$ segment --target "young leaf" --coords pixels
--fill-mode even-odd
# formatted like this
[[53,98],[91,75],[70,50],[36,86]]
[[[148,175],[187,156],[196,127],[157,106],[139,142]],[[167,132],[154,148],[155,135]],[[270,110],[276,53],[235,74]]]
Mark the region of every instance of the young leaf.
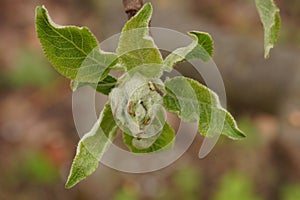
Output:
[[122,32],[117,50],[117,54],[120,56],[119,61],[125,68],[128,71],[136,67],[147,64],[162,64],[162,57],[153,40],[149,35],[149,28],[148,28],[152,13],[152,7],[150,3],[146,3],[135,16],[130,19],[125,25]]
[[[150,138],[144,138],[138,139],[132,136],[130,135],[132,134],[123,133],[123,140],[124,142],[131,151],[135,153],[149,153],[163,150],[167,148],[172,147],[173,143],[174,142],[175,132],[171,126],[166,122],[163,129],[161,133]],[[146,148],[141,148],[143,146]]]
[[[119,78],[119,82],[118,86],[114,88],[111,92],[109,96],[109,100],[111,107],[114,112],[115,120],[118,125],[124,132],[129,133],[136,137],[147,138],[155,135],[160,132],[163,128],[165,121],[165,114],[163,106],[162,107],[163,101],[162,94],[155,90],[161,90],[164,88],[163,83],[160,79],[155,79],[146,77],[142,75],[138,74],[132,77],[127,77],[126,73],[123,78]],[[150,85],[156,88],[150,89]]]
[[[164,104],[166,108],[170,111],[175,111],[176,114],[180,116],[182,120],[189,122],[194,122],[199,120],[199,103],[197,97],[193,88],[188,81],[184,78],[177,78],[173,79],[168,79],[165,83],[166,91],[167,89],[167,95],[164,96]],[[200,95],[202,95],[202,101],[206,100],[205,101],[204,103],[211,104],[211,102],[210,93],[204,91],[203,89],[204,92]],[[171,102],[173,104],[166,104],[166,102],[170,103]],[[179,110],[174,110],[179,107]],[[173,94],[173,96],[170,95]]]
[[114,123],[114,118],[109,104],[106,104],[98,120],[91,130],[91,131],[86,134],[80,141],[78,145],[76,155],[72,164],[71,170],[66,184],[66,188],[70,188],[94,172],[98,166],[98,164],[103,154],[114,137],[118,128],[115,122]]
[[96,89],[97,91],[102,93],[103,94],[108,95],[111,91],[116,85],[117,83],[117,79],[115,77],[111,76],[108,75],[105,79],[99,82],[98,83]]
[[[188,116],[198,114],[198,129],[201,134],[205,136],[212,136],[216,134],[221,131],[225,135],[232,139],[239,139],[245,137],[242,131],[239,130],[232,116],[226,110],[222,108],[219,102],[218,96],[212,91],[198,82],[194,80],[184,77],[177,77],[170,79],[166,80],[165,84],[167,93],[164,97],[164,105],[167,110],[174,113],[178,114],[181,119],[188,122],[191,120]],[[195,94],[187,93],[186,90],[190,90],[190,86],[193,90]],[[189,109],[191,104],[196,110]],[[195,108],[195,96],[198,105]],[[189,87],[186,87],[187,84]]]
[[213,41],[211,37],[208,33],[195,31],[191,31],[193,32],[189,32],[189,34],[194,40],[191,44],[186,47],[183,47],[175,50],[175,51],[168,55],[164,61],[164,66],[166,71],[170,71],[172,70],[174,65],[177,63],[188,60],[196,59],[200,59],[203,61],[207,61],[212,57],[214,48],[213,45]]
[[281,21],[279,13],[279,9],[274,2],[274,0],[255,0],[256,6],[264,28],[264,40],[265,58],[268,58],[270,50],[274,47],[274,45],[277,41],[278,40],[281,23]]
[[101,93],[105,95],[108,95],[112,89],[116,86],[117,82],[117,79],[115,77],[108,75],[102,80],[97,83],[86,83],[75,81],[72,80],[70,84],[71,89],[74,91],[81,87],[88,85],[95,89],[96,89],[96,91]]
[[82,82],[91,82],[96,83],[105,78],[109,71],[109,67],[115,64],[117,57],[115,54],[102,52],[99,48],[97,40],[86,27],[64,26],[58,26],[51,20],[45,7],[39,5],[36,9],[36,29],[45,54],[48,59],[59,73],[71,79],[75,79]]

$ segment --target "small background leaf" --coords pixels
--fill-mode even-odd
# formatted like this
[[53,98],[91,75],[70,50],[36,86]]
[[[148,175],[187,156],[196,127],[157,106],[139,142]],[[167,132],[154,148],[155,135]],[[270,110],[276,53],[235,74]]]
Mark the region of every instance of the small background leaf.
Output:
[[278,40],[281,23],[281,21],[279,13],[279,9],[274,2],[274,0],[255,0],[256,5],[261,20],[264,28],[264,38],[265,58],[268,58],[270,50],[274,47],[274,45],[277,41]]

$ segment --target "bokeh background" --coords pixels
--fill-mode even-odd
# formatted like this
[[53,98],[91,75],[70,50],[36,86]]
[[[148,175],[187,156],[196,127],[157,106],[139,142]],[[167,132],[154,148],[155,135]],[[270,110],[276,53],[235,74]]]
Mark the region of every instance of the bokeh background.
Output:
[[[59,24],[86,25],[95,34],[99,42],[120,31],[127,18],[121,1],[87,0],[38,0],[0,0],[0,7],[0,144],[0,200],[65,199],[83,200],[105,199],[124,200],[147,199],[228,200],[260,200],[264,199],[277,200],[300,200],[300,28],[299,24],[300,12],[300,0],[276,0],[281,9],[282,25],[281,35],[277,46],[272,50],[270,59],[263,60],[263,32],[253,0],[228,0],[224,1],[210,0],[153,0],[154,14],[151,25],[168,28],[183,32],[198,30],[209,32],[215,40],[215,54],[214,59],[223,77],[227,93],[228,109],[236,118],[241,129],[249,136],[241,141],[234,141],[221,137],[214,149],[205,159],[198,159],[198,152],[203,138],[199,134],[186,154],[172,165],[160,171],[139,175],[122,173],[101,165],[93,175],[70,190],[63,189],[79,138],[76,132],[72,116],[72,93],[69,87],[69,81],[58,74],[45,59],[35,32],[34,17],[35,6],[43,4],[47,7],[54,21]],[[189,76],[189,71],[184,72]]]

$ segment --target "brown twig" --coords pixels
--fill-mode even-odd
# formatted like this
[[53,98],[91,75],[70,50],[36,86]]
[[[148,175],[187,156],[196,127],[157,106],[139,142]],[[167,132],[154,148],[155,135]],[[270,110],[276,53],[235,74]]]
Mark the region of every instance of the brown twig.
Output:
[[128,16],[128,19],[132,18],[142,7],[143,5],[143,0],[123,0],[123,3],[125,11]]

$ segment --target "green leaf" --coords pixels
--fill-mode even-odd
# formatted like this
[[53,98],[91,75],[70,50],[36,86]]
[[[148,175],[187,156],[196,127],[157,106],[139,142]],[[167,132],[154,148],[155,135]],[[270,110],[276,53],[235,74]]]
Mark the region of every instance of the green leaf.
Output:
[[[205,136],[212,136],[221,132],[228,137],[232,139],[237,139],[244,138],[245,136],[242,131],[240,131],[235,122],[232,116],[226,110],[222,108],[219,102],[218,96],[212,91],[195,80],[184,77],[174,77],[176,78],[169,79],[165,81],[166,93],[164,97],[164,105],[167,110],[178,115],[184,121],[190,122],[194,120],[195,113],[198,117],[198,129],[201,134]],[[193,94],[191,91],[192,88]]]
[[98,120],[91,130],[91,131],[84,135],[84,136],[80,141],[78,145],[76,155],[72,164],[71,170],[66,184],[66,188],[70,188],[93,173],[96,169],[103,154],[115,136],[118,128],[116,124],[109,104],[106,104]]
[[[153,40],[149,35],[149,28],[148,28],[152,13],[152,7],[150,3],[146,3],[135,16],[130,19],[125,25],[122,32],[117,50],[117,53],[119,57],[119,62],[125,67],[126,71],[128,71],[136,67],[149,64],[162,64],[162,57]],[[158,72],[162,69],[159,67]],[[147,66],[151,68],[151,65]]]
[[264,45],[265,53],[264,57],[267,58],[269,57],[269,53],[270,51],[274,46],[278,39],[281,23],[280,15],[279,14],[280,10],[279,9],[276,5],[274,1],[275,0],[255,0],[256,6],[264,28]]
[[[172,79],[168,79],[165,81],[165,85],[167,93],[164,97],[164,105],[170,112],[172,111],[181,117],[182,120],[189,122],[193,122],[198,121],[199,117],[199,103],[197,97],[193,88],[186,78],[182,77],[182,78],[177,77]],[[209,92],[206,92],[203,88],[202,99],[203,103],[212,104],[210,101],[212,99]]]
[[194,40],[191,44],[186,47],[184,47],[177,49],[167,56],[164,62],[164,66],[166,71],[171,71],[176,63],[194,59],[200,59],[203,61],[207,61],[212,57],[214,49],[213,45],[213,41],[211,37],[208,33],[195,31],[191,31],[193,32],[189,32],[189,34]]
[[116,85],[117,83],[117,79],[115,77],[108,75],[101,81],[97,83],[86,83],[75,81],[71,81],[70,86],[73,91],[74,91],[81,87],[88,85],[95,89],[99,92],[105,95],[108,95],[111,91]]
[[99,92],[104,93],[102,94],[108,95],[111,91],[116,85],[117,83],[117,79],[112,76],[107,76],[105,79],[99,82],[98,82],[96,90]]
[[39,6],[36,9],[36,29],[45,54],[48,59],[59,73],[71,79],[75,79],[82,82],[91,82],[96,83],[100,80],[104,79],[110,70],[110,66],[116,63],[117,56],[112,53],[106,53],[101,51],[98,45],[98,41],[86,27],[64,26],[59,26],[53,23],[48,14],[48,12],[45,7]]
[[164,150],[169,148],[173,146],[175,136],[175,132],[171,126],[166,122],[163,129],[161,133],[149,138],[141,138],[139,139],[134,137],[127,133],[123,133],[123,140],[124,142],[131,151],[135,153],[150,153],[152,152]]

